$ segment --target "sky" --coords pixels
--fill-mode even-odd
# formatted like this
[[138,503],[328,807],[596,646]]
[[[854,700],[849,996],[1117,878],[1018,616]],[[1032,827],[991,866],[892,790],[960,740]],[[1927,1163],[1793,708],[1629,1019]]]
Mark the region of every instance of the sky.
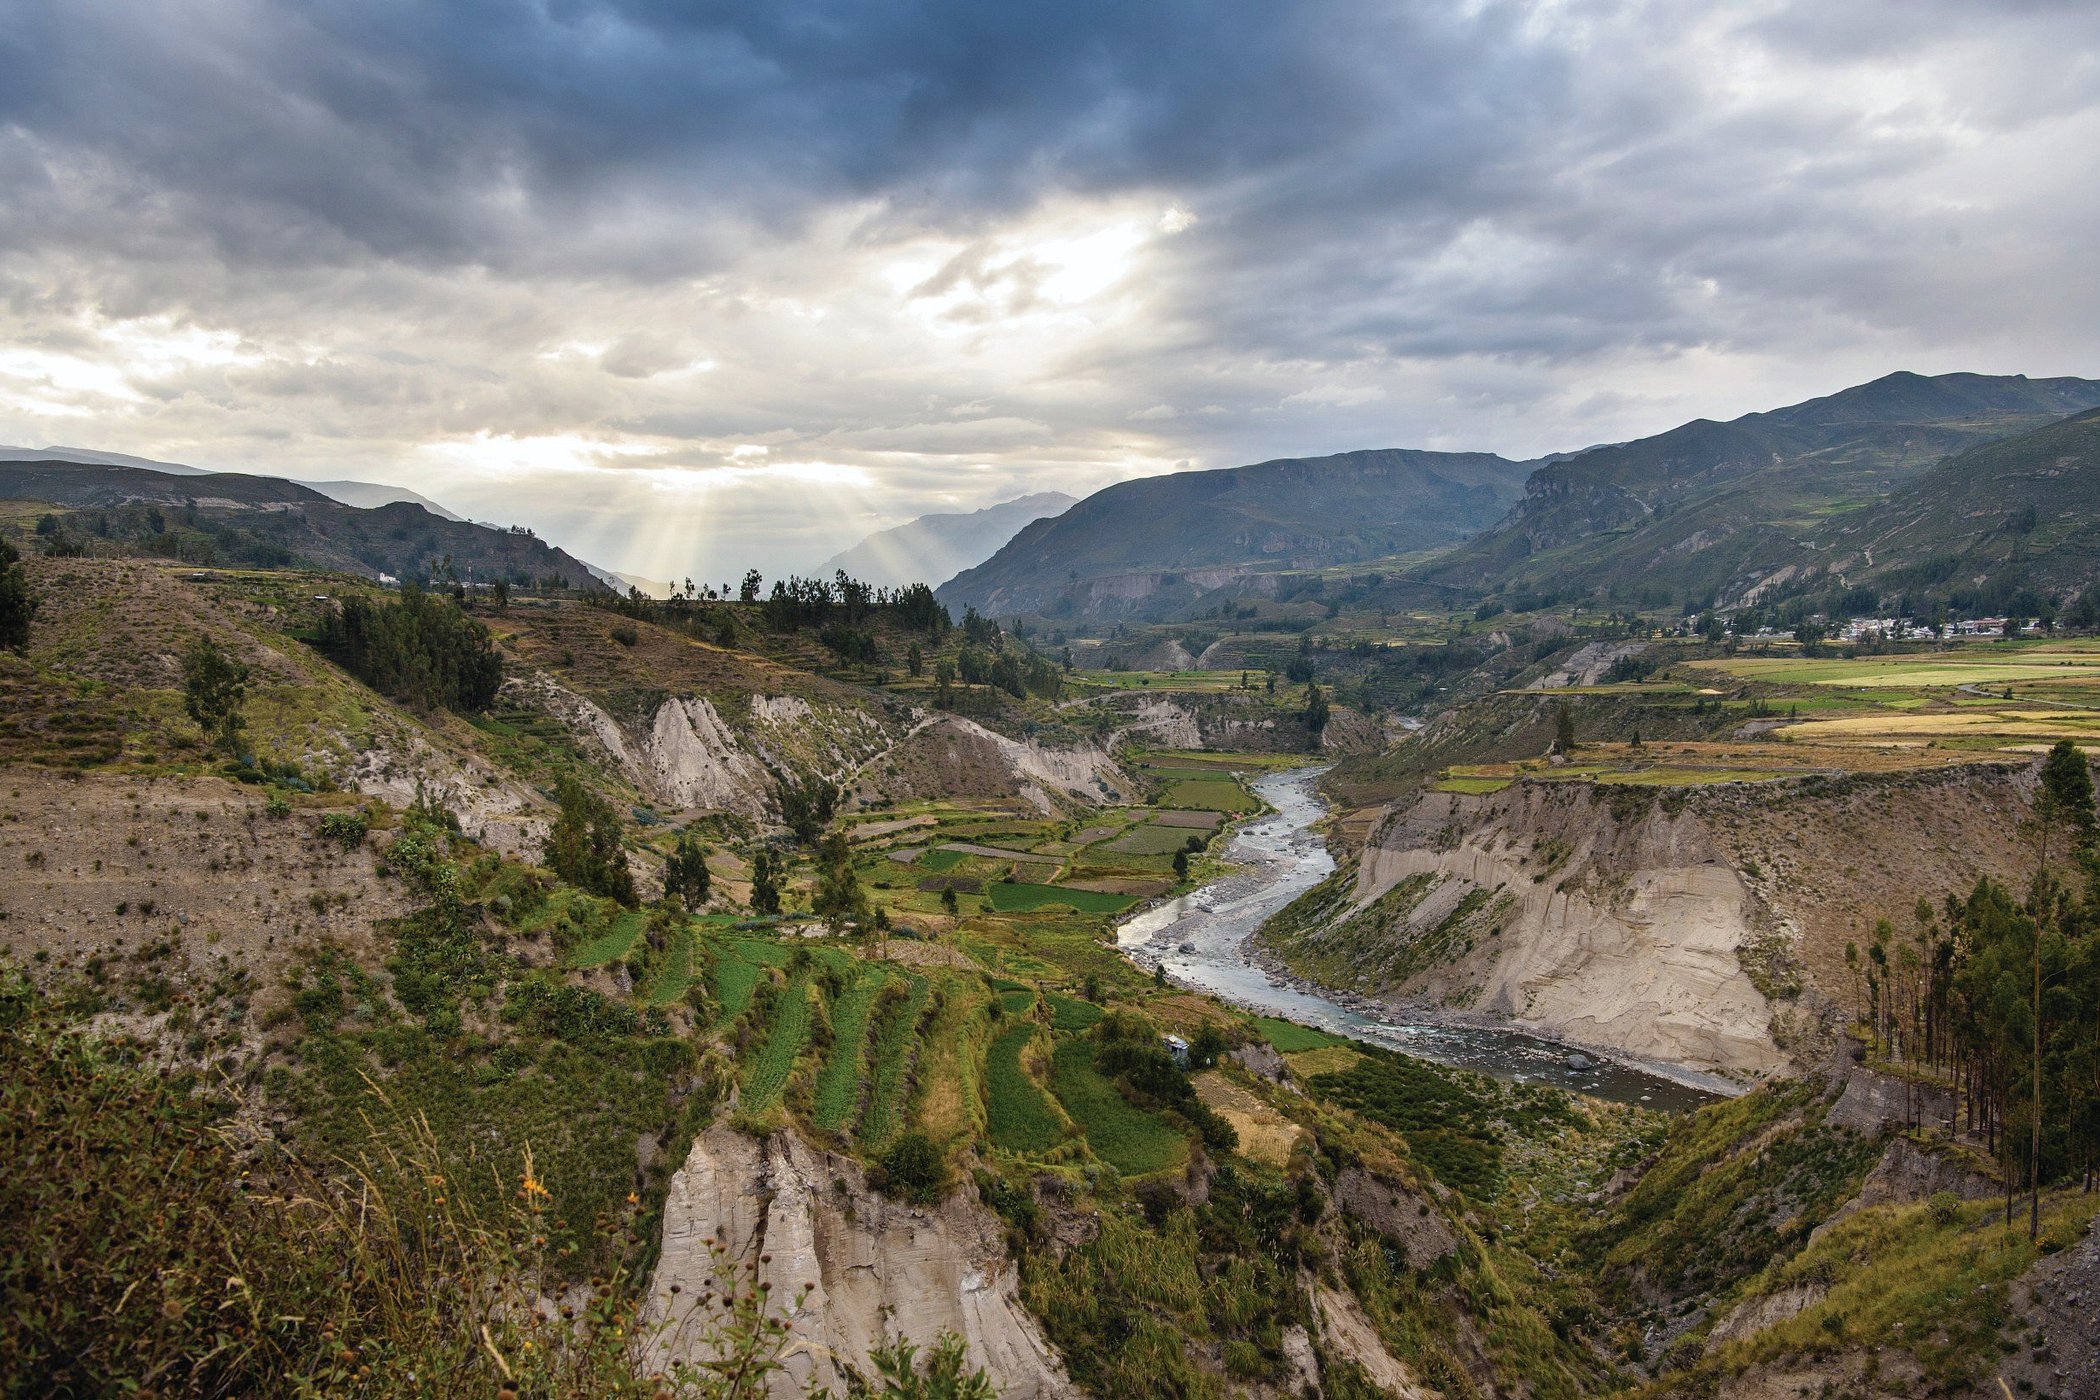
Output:
[[221,469],[406,485],[476,519],[527,525],[593,563],[667,579],[808,568],[877,527],[1053,488],[1079,495],[1130,476],[1380,446],[1541,454],[1785,404],[1897,370],[2100,375],[2100,8],[2085,0],[1001,0],[686,0],[8,0],[0,6],[0,442],[102,448]]

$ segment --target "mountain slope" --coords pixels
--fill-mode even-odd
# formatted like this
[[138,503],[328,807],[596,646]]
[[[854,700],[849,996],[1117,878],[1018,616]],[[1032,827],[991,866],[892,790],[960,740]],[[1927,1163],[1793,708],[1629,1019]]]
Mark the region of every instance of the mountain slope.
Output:
[[1836,514],[1870,503],[1964,449],[2038,428],[2068,413],[2100,405],[2100,381],[1898,373],[1832,395],[1722,423],[1701,419],[1647,439],[1592,449],[1539,468],[1506,521],[1418,571],[1418,579],[1458,593],[1536,590],[1575,596],[1598,594],[1656,604],[1736,596],[1776,570],[1804,558],[1811,538]]
[[1056,518],[1032,523],[985,563],[950,580],[938,593],[953,611],[968,605],[999,616],[1050,610],[1073,584],[1120,576],[1260,566],[1306,568],[1371,559],[1446,545],[1495,522],[1515,498],[1527,467],[1492,454],[1370,450],[1311,459],[1284,459],[1244,467],[1143,478],[1104,488]]
[[928,514],[896,527],[871,534],[854,546],[828,559],[817,571],[822,578],[839,571],[876,586],[898,587],[921,581],[935,585],[985,561],[1029,522],[1060,513],[1077,502],[1059,491],[1032,494],[969,513]]
[[156,469],[47,460],[0,462],[0,498],[46,505],[66,514],[54,527],[89,552],[144,553],[196,562],[277,566],[292,563],[371,576],[423,577],[449,558],[461,579],[560,580],[564,586],[594,590],[602,586],[585,565],[526,531],[503,529],[439,517],[418,505],[398,501],[367,510],[344,504],[314,488],[281,479],[230,473],[167,474]]
[[2096,409],[2018,436],[1978,447],[1951,458],[1902,488],[1886,503],[1850,518],[1834,542],[1835,565],[1850,576],[1885,579],[1903,575],[1961,578],[2017,574],[2021,581],[2045,588],[2077,587],[2100,574],[2100,412]]

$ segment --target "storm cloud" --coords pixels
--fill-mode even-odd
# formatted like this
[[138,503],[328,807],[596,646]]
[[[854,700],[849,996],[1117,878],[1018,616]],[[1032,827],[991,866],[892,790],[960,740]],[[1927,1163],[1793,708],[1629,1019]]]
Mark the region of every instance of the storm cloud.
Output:
[[1772,405],[1895,369],[2100,374],[2090,250],[2100,226],[2100,18],[2087,3],[1736,3],[1171,0],[1167,3],[497,3],[15,0],[0,18],[0,440],[73,443],[236,469],[398,481],[479,518],[530,524],[605,566],[704,579],[805,565],[898,518],[1160,471],[1372,446],[1480,447],[1524,456]]

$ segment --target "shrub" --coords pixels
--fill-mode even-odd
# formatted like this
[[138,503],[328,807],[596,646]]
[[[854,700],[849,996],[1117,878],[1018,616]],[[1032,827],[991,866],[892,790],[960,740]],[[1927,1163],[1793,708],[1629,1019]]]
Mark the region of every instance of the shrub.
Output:
[[319,829],[322,838],[334,841],[346,851],[354,849],[362,843],[369,828],[369,820],[366,812],[362,809],[329,812],[322,818]]
[[922,1204],[933,1204],[941,1198],[946,1185],[946,1164],[938,1147],[921,1131],[912,1128],[902,1134],[879,1161],[880,1189],[906,1200]]

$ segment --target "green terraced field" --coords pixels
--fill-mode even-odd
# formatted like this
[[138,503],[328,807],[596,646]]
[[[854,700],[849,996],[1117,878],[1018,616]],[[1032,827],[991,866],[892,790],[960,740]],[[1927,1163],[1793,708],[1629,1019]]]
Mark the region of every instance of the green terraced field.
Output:
[[1101,1020],[1105,1013],[1097,1006],[1081,999],[1052,993],[1047,996],[1051,1012],[1051,1023],[1054,1030],[1067,1032],[1084,1031]]
[[1173,1168],[1187,1159],[1187,1141],[1158,1118],[1132,1107],[1115,1087],[1093,1068],[1093,1047],[1083,1039],[1071,1038],[1059,1042],[1053,1054],[1052,1089],[1069,1116],[1081,1127],[1093,1152],[1124,1175],[1140,1176]]
[[690,928],[680,928],[672,934],[666,945],[662,966],[643,995],[644,1004],[653,1007],[667,1007],[680,1002],[695,979],[694,963],[698,940]]
[[988,1132],[995,1147],[1031,1155],[1047,1151],[1063,1140],[1064,1127],[1047,1096],[1030,1077],[1020,1059],[1023,1051],[1038,1031],[1032,1023],[1024,1022],[1010,1026],[995,1040],[987,1056],[986,1075]]
[[902,1100],[913,1055],[919,1021],[932,991],[928,980],[914,974],[905,974],[908,994],[884,1003],[876,1016],[870,1052],[870,1092],[858,1135],[866,1149],[879,1152],[902,1125]]
[[1137,902],[1133,897],[1100,892],[1034,884],[996,882],[986,887],[991,907],[998,912],[1021,912],[1053,905],[1065,905],[1081,913],[1100,914],[1119,912]]
[[758,1053],[747,1064],[740,1107],[749,1112],[760,1112],[776,1103],[785,1088],[796,1059],[807,1042],[812,1020],[810,1001],[811,979],[806,973],[791,980],[779,993],[771,1031]]
[[752,993],[758,992],[758,982],[766,973],[765,968],[737,951],[737,944],[717,950],[714,956],[714,968],[710,968],[710,990],[714,995],[714,1003],[722,1008],[722,1022],[732,1022],[752,1005]]
[[1201,837],[1204,833],[1188,827],[1176,828],[1153,824],[1148,824],[1134,828],[1102,848],[1108,852],[1145,855],[1169,855],[1184,848],[1191,837]]
[[1173,807],[1236,813],[1252,811],[1256,801],[1235,781],[1212,777],[1187,778],[1174,783],[1163,799]]
[[647,915],[638,909],[621,914],[606,933],[580,946],[570,956],[570,966],[577,968],[592,968],[606,965],[627,955],[647,927]]
[[829,1132],[842,1128],[856,1107],[868,1048],[868,1022],[874,999],[888,979],[888,970],[871,966],[852,982],[831,1008],[833,1043],[829,1058],[816,1079],[812,1115],[816,1127]]

